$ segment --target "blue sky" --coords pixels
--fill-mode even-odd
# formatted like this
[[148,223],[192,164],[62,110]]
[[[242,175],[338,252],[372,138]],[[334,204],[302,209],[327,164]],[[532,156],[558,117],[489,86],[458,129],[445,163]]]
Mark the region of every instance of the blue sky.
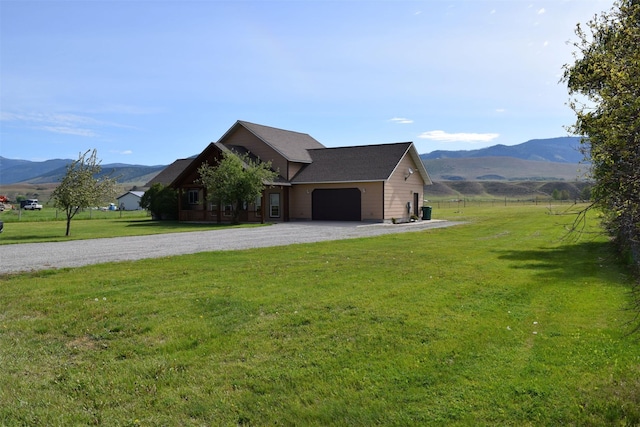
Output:
[[492,1],[479,0],[383,1],[348,0],[340,1],[187,1],[156,0],[108,1],[0,1],[0,156],[37,161],[55,158],[77,158],[79,152],[95,148],[102,162],[156,165],[197,154],[239,120],[307,133],[328,147],[414,141],[420,154],[438,150],[475,149],[497,144],[514,145],[531,139],[564,136],[575,117],[567,106],[567,90],[560,82],[563,64],[571,63],[575,25],[611,8],[614,0]]

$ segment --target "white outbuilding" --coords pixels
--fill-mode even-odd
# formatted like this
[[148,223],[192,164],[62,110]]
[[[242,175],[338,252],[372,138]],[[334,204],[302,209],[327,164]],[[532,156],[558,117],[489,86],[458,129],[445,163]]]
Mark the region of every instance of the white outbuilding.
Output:
[[140,205],[141,198],[145,193],[142,191],[128,191],[128,192],[116,198],[118,199],[117,208],[121,210],[128,210],[126,211],[134,210],[138,210],[142,209]]

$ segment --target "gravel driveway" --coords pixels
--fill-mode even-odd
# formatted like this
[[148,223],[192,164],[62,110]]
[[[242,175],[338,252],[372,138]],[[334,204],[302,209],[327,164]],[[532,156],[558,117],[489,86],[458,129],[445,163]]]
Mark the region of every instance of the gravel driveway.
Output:
[[161,257],[210,251],[235,250],[354,238],[374,236],[393,233],[412,232],[428,229],[452,226],[461,223],[446,221],[434,220],[403,224],[367,224],[348,222],[289,222],[254,228],[240,228],[143,236],[121,237],[61,242],[0,245],[0,274],[79,266],[109,262]]

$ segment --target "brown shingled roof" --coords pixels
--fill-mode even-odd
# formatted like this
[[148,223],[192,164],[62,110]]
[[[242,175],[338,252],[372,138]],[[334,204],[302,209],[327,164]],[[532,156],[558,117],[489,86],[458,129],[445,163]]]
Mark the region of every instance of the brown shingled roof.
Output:
[[160,183],[167,186],[173,182],[187,167],[195,158],[187,158],[185,159],[179,159],[175,161],[164,169],[157,175],[147,183],[144,186],[149,187],[156,183]]
[[[298,184],[305,183],[332,182],[349,182],[382,181],[389,178],[400,161],[412,146],[411,142],[399,143],[319,149],[308,150],[312,160],[311,164],[307,165],[292,179],[292,183]],[[425,182],[431,183],[424,169]]]
[[307,150],[313,149],[324,148],[323,145],[308,134],[280,129],[239,120],[220,140],[221,141],[234,130],[236,126],[242,126],[259,138],[278,152],[290,162],[311,163],[311,158]]

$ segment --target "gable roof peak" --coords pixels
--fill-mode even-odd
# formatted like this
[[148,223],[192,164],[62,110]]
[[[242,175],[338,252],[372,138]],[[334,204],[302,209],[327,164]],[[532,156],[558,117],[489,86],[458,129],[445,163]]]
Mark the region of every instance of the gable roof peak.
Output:
[[308,134],[299,132],[286,130],[239,120],[220,138],[219,142],[223,141],[228,137],[240,126],[246,129],[289,161],[293,162],[310,163],[311,159],[307,150],[325,147],[323,145]]

